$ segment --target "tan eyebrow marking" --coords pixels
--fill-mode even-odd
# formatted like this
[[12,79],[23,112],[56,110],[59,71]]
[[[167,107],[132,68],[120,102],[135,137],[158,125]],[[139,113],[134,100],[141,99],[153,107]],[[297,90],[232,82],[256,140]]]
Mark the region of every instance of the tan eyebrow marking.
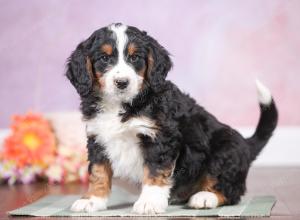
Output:
[[101,47],[101,51],[107,54],[107,55],[111,55],[113,51],[112,45],[110,44],[103,44]]
[[133,43],[129,43],[128,48],[127,46],[128,53],[129,55],[133,55],[137,50],[137,48],[135,44]]

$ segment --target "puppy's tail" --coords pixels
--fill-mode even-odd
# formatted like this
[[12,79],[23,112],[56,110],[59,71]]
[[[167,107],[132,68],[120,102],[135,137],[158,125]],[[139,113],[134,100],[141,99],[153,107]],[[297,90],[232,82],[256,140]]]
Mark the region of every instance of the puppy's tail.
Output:
[[267,143],[276,127],[278,120],[278,114],[276,106],[271,94],[271,93],[268,88],[263,85],[259,80],[256,80],[256,85],[258,96],[259,103],[260,107],[260,118],[255,132],[253,136],[245,140],[251,145],[251,153],[252,159],[253,161]]

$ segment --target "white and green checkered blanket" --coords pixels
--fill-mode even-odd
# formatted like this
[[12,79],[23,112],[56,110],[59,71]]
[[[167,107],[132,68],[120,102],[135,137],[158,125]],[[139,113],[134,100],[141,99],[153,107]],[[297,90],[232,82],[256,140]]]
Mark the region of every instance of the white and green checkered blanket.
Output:
[[[112,194],[109,200],[108,208],[107,210],[90,213],[80,212],[74,212],[70,211],[70,207],[73,202],[81,196],[79,195],[50,195],[40,199],[33,203],[9,212],[10,215],[45,216],[118,216],[128,216],[132,217],[137,216],[142,216],[132,213],[132,207],[133,203],[138,197],[118,187],[114,186],[112,190]],[[277,200],[272,196],[257,196],[252,198],[242,200],[240,204],[232,206],[225,206],[214,209],[201,209],[203,210],[190,209],[183,205],[170,205],[165,213],[156,215],[156,216],[167,217],[175,216],[182,217],[211,216],[224,216],[229,217],[252,216],[270,216],[271,210]]]

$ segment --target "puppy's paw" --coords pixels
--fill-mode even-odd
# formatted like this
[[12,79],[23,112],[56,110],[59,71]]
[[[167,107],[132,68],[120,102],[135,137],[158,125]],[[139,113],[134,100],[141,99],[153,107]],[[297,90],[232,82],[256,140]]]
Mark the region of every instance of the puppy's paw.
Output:
[[71,207],[71,211],[78,212],[93,212],[107,209],[107,198],[101,198],[93,196],[90,197],[92,198],[86,199],[79,199],[74,202]]
[[188,204],[189,207],[199,209],[207,208],[208,209],[217,207],[219,202],[218,199],[218,198],[215,193],[205,191],[201,191],[197,193],[190,197]]
[[165,212],[166,209],[168,205],[168,200],[153,200],[150,198],[142,198],[140,197],[134,204],[133,208],[133,212],[137,213],[138,214],[148,214],[152,215]]
[[133,212],[137,213],[138,214],[148,214],[152,215],[165,212],[165,211],[168,206],[169,191],[169,187],[167,185],[166,187],[152,186],[145,185],[139,198],[135,203],[133,207]]

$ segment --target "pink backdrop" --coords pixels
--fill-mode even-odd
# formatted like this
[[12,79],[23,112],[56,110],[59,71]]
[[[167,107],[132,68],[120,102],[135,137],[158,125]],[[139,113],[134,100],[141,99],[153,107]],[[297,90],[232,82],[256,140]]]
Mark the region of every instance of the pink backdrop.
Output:
[[181,88],[195,97],[200,104],[204,106],[221,120],[235,126],[254,126],[258,119],[258,110],[254,80],[257,77],[271,89],[280,109],[280,125],[299,125],[300,95],[300,1],[265,0],[227,1],[189,1],[161,0],[141,1],[137,0],[123,1],[74,1],[0,0],[0,98],[1,102],[0,115],[0,127],[8,127],[10,114],[23,113],[29,110],[46,112],[78,109],[79,101],[77,94],[63,75],[66,58],[80,41],[86,38],[96,29],[114,22],[122,22],[146,30],[171,52],[175,66],[168,76]]

